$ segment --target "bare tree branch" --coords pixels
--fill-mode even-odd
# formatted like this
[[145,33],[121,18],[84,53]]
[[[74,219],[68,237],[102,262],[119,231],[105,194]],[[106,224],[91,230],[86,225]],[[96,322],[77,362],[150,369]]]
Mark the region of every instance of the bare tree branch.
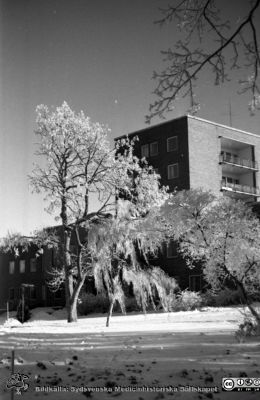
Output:
[[[155,23],[163,25],[176,19],[179,27],[186,35],[183,40],[177,42],[173,50],[169,49],[161,52],[169,66],[159,73],[155,72],[153,77],[158,83],[153,93],[158,97],[150,106],[149,113],[146,117],[146,122],[150,123],[152,118],[156,116],[164,118],[165,113],[171,111],[180,96],[190,98],[190,113],[196,113],[199,109],[200,105],[195,92],[195,81],[199,78],[201,73],[207,66],[211,68],[216,86],[228,80],[228,71],[241,66],[245,58],[247,61],[246,68],[248,72],[248,76],[239,82],[242,88],[242,93],[251,92],[249,107],[251,114],[260,107],[259,71],[260,65],[260,58],[255,18],[260,4],[260,0],[254,0],[248,13],[241,21],[232,32],[229,21],[220,20],[219,12],[215,7],[215,0],[183,0],[175,7],[170,5],[166,10],[161,10],[164,16]],[[194,48],[195,29],[201,43],[207,36],[207,40],[212,39],[212,46],[207,45],[202,48]],[[246,42],[242,35],[246,31],[245,35],[251,40]]]

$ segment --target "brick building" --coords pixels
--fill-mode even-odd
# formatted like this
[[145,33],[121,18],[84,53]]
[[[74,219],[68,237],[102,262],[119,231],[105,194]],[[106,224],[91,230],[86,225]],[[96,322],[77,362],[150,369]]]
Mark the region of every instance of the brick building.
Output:
[[22,252],[17,256],[10,252],[6,253],[0,252],[0,271],[1,275],[0,292],[0,310],[5,311],[8,303],[10,310],[16,310],[21,297],[22,284],[26,286],[24,290],[26,303],[28,304],[30,308],[48,306],[63,306],[65,303],[63,290],[59,290],[55,292],[51,292],[47,286],[46,282],[50,277],[48,273],[50,267],[55,266],[55,250],[45,248],[42,254],[37,254],[38,248],[34,245],[30,245],[27,251]]
[[[258,199],[260,201],[260,174],[258,168],[260,164],[260,136],[192,116],[184,116],[179,118],[129,134],[129,137],[138,136],[139,140],[136,144],[135,152],[138,157],[146,157],[148,161],[158,172],[161,176],[161,183],[170,187],[170,191],[194,188],[200,188],[211,191],[218,196],[226,195],[242,199],[247,202],[252,202],[260,215]],[[15,258],[12,254],[0,253],[0,309],[5,309],[8,300],[10,309],[16,309],[20,296],[22,284],[29,285],[25,293],[30,307],[45,306],[61,306],[65,305],[64,292],[60,291],[54,293],[49,290],[46,284],[49,268],[56,265],[55,250],[47,249],[36,258],[37,247],[31,245],[28,251]],[[174,243],[170,242],[167,246],[163,245],[162,250],[157,259],[150,260],[152,264],[161,266],[172,276],[176,277],[182,288],[188,287],[192,290],[200,290],[202,283],[200,268],[188,269],[183,259],[179,256]]]
[[[6,310],[7,302],[10,310],[16,310],[21,298],[22,285],[26,287],[24,290],[26,302],[30,308],[39,307],[55,307],[53,306],[61,307],[65,306],[65,291],[62,284],[60,290],[54,291],[50,290],[47,283],[51,279],[50,271],[61,266],[61,260],[59,248],[50,248],[44,247],[42,252],[39,253],[37,245],[31,244],[26,251],[19,250],[19,254],[17,257],[14,252],[0,252],[0,273],[1,277],[0,284],[0,312]],[[62,226],[56,226],[47,228],[58,237],[63,236],[63,230]],[[72,232],[70,252],[76,255],[76,237],[75,232]],[[79,232],[81,239],[85,240],[86,232],[85,228],[80,228]],[[91,282],[86,282],[92,290]]]
[[[140,158],[145,157],[150,165],[161,175],[161,184],[169,186],[170,191],[186,189],[199,188],[210,191],[217,196],[227,195],[254,203],[260,199],[260,174],[258,168],[260,164],[260,136],[247,132],[188,115],[131,133],[129,137],[139,136],[135,146],[135,153]],[[188,287],[192,290],[200,290],[202,281],[200,272],[198,268],[190,270],[186,267],[184,262],[178,255],[174,243],[170,243],[167,247],[163,246],[162,253],[153,263],[161,266],[172,276],[176,277],[182,287]]]

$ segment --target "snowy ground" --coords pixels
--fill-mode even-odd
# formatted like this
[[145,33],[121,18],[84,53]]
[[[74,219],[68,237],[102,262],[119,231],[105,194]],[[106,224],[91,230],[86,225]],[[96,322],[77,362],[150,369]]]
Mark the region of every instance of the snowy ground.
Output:
[[[23,393],[23,399],[79,399],[89,397],[95,400],[117,397],[122,400],[135,399],[139,400],[148,399],[214,399],[219,400],[232,399],[259,399],[259,392],[223,392],[221,387],[222,377],[260,377],[260,347],[259,338],[250,338],[241,343],[235,338],[234,333],[244,317],[243,308],[210,308],[199,311],[171,313],[162,313],[142,315],[113,316],[109,328],[105,328],[105,315],[100,315],[79,319],[78,323],[67,324],[64,310],[54,311],[50,309],[35,309],[31,320],[22,325],[13,318],[6,322],[3,315],[0,319],[0,400],[11,399],[11,391],[5,388],[6,380],[11,377],[10,350],[15,349],[15,371],[28,376],[29,389]],[[22,397],[15,394],[14,399]]]

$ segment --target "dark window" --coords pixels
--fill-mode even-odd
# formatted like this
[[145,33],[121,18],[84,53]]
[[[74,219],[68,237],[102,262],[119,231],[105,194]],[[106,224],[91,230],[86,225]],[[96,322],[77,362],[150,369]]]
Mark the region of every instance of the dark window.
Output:
[[179,176],[179,166],[177,162],[176,164],[174,164],[168,165],[168,169],[167,173],[168,179],[172,179],[180,177]]
[[189,278],[189,289],[192,291],[200,291],[201,289],[201,275],[190,275]]
[[37,262],[36,258],[31,258],[30,261],[30,272],[36,272],[37,270]]
[[15,270],[15,261],[9,261],[9,274],[14,274]]
[[226,155],[226,159],[227,161],[231,161],[231,153],[230,152],[226,152],[225,155]]
[[13,288],[9,288],[9,300],[14,300],[15,296],[15,289]]
[[227,184],[227,183],[232,184],[239,184],[239,179],[234,178],[232,177],[228,177],[222,176],[222,180]]
[[149,156],[149,145],[147,144],[143,145],[141,147],[141,157],[143,157],[148,158]]
[[158,142],[154,142],[150,144],[150,156],[154,156],[158,155]]
[[36,299],[37,297],[36,288],[37,287],[33,286],[31,287],[30,288],[30,299]]
[[42,300],[46,300],[46,286],[44,285],[42,285]]
[[19,269],[20,273],[25,273],[25,260],[20,260],[19,263]]
[[175,136],[167,138],[167,152],[169,152],[176,151],[178,147],[178,140],[177,136]]
[[167,243],[167,258],[174,258],[178,256],[177,247],[176,243],[172,240]]

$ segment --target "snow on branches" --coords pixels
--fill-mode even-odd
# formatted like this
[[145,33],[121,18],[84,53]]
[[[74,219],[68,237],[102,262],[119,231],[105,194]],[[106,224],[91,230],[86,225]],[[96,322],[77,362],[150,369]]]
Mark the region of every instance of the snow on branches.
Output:
[[[121,244],[121,251],[127,259],[131,241],[141,241],[151,233],[142,231],[142,238],[137,237],[141,233],[132,229],[134,220],[136,224],[148,215],[155,218],[156,212],[168,196],[166,188],[160,188],[159,177],[147,164],[140,162],[133,152],[134,141],[127,138],[118,141],[113,149],[110,148],[108,138],[109,129],[98,123],[94,123],[81,112],[76,114],[65,101],[60,107],[53,111],[49,110],[47,106],[41,105],[37,107],[37,125],[36,134],[39,138],[38,150],[36,154],[43,159],[40,164],[36,165],[30,178],[30,182],[35,192],[44,192],[47,205],[47,211],[55,215],[57,221],[61,221],[60,245],[61,263],[64,273],[64,279],[69,322],[77,320],[77,313],[76,306],[78,297],[87,276],[94,274],[93,270],[97,269],[97,260],[102,260],[102,265],[107,261],[104,271],[113,262],[111,258],[113,246],[117,247]],[[56,273],[53,281],[54,285],[60,281],[60,275]],[[110,230],[104,238],[103,232],[108,226]],[[71,244],[76,248],[76,252],[71,252]],[[124,241],[117,240],[119,232]],[[107,238],[113,238],[113,244]],[[93,198],[96,203],[93,208]]]

